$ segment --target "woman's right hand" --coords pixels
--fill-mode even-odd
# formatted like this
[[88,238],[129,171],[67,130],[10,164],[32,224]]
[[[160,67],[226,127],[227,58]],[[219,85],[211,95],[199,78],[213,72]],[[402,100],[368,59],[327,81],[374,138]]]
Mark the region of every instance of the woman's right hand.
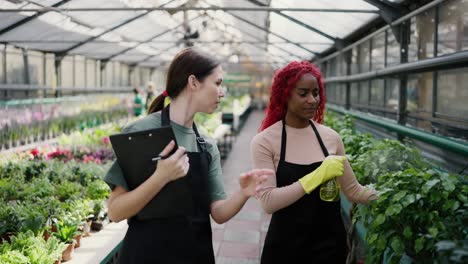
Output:
[[[176,152],[167,158],[159,160],[155,171],[152,176],[155,177],[160,177],[166,182],[170,182],[185,176],[188,172],[189,168],[189,159],[187,155],[184,147],[179,147]],[[175,145],[174,139],[164,148],[164,149],[160,154],[161,157],[167,156],[171,152]]]

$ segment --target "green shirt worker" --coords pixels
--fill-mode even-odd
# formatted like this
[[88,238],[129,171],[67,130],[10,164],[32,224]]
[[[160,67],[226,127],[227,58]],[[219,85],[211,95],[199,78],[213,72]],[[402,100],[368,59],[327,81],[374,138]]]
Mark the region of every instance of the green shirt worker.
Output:
[[[155,171],[144,183],[132,190],[128,189],[122,173],[117,163],[113,164],[104,180],[113,188],[108,201],[108,216],[116,222],[129,218],[129,227],[121,248],[118,263],[158,263],[183,264],[200,263],[206,264],[215,263],[212,240],[210,217],[218,224],[224,223],[237,214],[249,198],[254,195],[257,187],[274,174],[272,170],[260,169],[242,173],[239,178],[240,189],[227,198],[222,185],[222,176],[219,150],[214,142],[199,135],[194,119],[196,112],[212,113],[217,107],[224,94],[221,88],[223,77],[223,71],[218,61],[192,48],[187,48],[178,53],[171,63],[167,75],[166,90],[152,102],[147,116],[127,126],[123,132],[144,130],[169,124],[173,129],[179,148],[169,158],[159,160]],[[180,179],[188,180],[194,209],[184,215],[173,217],[161,217],[144,221],[138,219],[138,212],[171,182]],[[171,141],[160,155],[165,155],[171,152],[175,144]],[[170,97],[172,103],[164,108],[164,100],[166,96]]]
[[134,96],[133,105],[132,107],[134,116],[140,116],[144,111],[144,107],[143,100],[140,94],[139,95],[139,90],[136,88],[133,89]]

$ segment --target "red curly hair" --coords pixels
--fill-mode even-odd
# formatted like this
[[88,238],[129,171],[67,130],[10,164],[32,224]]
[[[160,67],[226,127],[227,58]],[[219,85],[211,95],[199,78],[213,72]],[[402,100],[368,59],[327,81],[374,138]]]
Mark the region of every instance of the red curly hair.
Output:
[[286,66],[275,73],[270,91],[270,100],[266,112],[266,116],[259,130],[262,131],[283,118],[286,114],[287,110],[287,104],[290,92],[294,87],[303,74],[310,73],[316,78],[318,84],[320,100],[317,110],[313,118],[313,120],[319,123],[323,122],[325,103],[326,100],[324,86],[321,73],[318,67],[307,61],[293,61]]

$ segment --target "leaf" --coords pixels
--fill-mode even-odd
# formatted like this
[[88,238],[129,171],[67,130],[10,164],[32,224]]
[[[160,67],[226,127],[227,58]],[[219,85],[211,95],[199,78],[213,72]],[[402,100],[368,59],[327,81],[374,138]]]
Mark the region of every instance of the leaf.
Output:
[[443,209],[447,211],[452,209],[455,203],[455,201],[453,200],[449,200],[445,202],[443,206]]
[[425,237],[421,237],[415,240],[415,252],[418,253],[424,248]]
[[434,227],[430,227],[432,228],[429,228],[429,233],[434,237],[436,237],[438,233],[438,229]]
[[385,210],[385,215],[390,216],[395,215],[400,213],[402,209],[402,206],[399,204],[394,204],[387,208],[386,212]]
[[407,195],[403,201],[402,202],[403,207],[405,207],[415,202],[415,195]]
[[386,163],[386,158],[387,157],[383,156],[379,158],[379,164],[383,164]]
[[392,240],[391,244],[390,244],[392,248],[395,252],[398,255],[402,255],[404,251],[404,245],[400,238],[398,237],[394,237]]
[[456,243],[452,241],[444,240],[445,241],[441,241],[437,243],[436,244],[437,250],[439,251],[448,250],[452,249],[456,247]]
[[453,182],[450,180],[448,179],[444,181],[443,180],[442,185],[445,191],[449,192],[449,193],[453,191],[454,189],[455,191],[455,186]]
[[377,234],[373,234],[369,237],[368,242],[370,244],[372,244],[377,240],[378,236]]
[[399,192],[393,197],[393,201],[396,202],[400,201],[404,196],[405,198],[405,196],[407,192],[405,191],[401,191]]
[[408,226],[407,225],[404,229],[403,233],[404,237],[410,239],[413,234],[410,227]]
[[422,189],[424,194],[425,193],[426,193],[433,187],[438,183],[441,181],[439,179],[435,179],[433,180],[427,181],[424,185]]
[[382,236],[378,239],[377,244],[377,249],[381,251],[383,251],[387,246],[387,239],[384,237]]
[[376,222],[377,225],[380,225],[384,223],[386,219],[385,215],[381,214],[379,214],[376,218],[375,222]]

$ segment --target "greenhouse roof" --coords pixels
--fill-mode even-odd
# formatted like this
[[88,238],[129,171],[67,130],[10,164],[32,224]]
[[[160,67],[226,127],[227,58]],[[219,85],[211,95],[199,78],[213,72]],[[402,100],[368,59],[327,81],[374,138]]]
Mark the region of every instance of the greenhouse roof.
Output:
[[59,56],[70,54],[76,54],[103,60],[117,60],[132,64],[155,67],[166,64],[183,47],[194,45],[207,52],[213,53],[227,63],[249,62],[271,64],[283,64],[288,61],[311,59],[333,46],[340,46],[344,38],[384,13],[386,7],[393,7],[401,1],[371,0],[317,0],[311,1],[293,0],[115,0],[0,0],[0,42],[7,43],[28,49],[52,52]]

